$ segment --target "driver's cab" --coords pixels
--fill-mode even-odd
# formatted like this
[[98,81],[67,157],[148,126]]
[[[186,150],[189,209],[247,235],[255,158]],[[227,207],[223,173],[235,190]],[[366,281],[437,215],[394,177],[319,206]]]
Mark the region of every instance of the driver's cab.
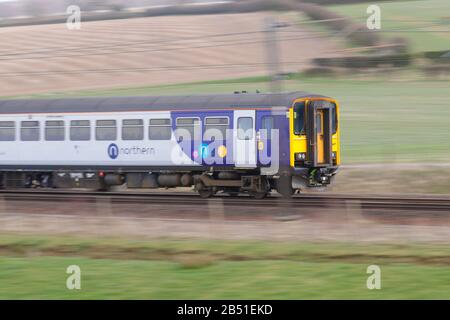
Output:
[[328,98],[306,98],[295,101],[290,112],[290,120],[291,140],[290,147],[291,151],[290,158],[291,167],[296,168],[318,168],[337,167],[340,163],[339,136],[338,120],[339,118],[338,105],[336,101]]

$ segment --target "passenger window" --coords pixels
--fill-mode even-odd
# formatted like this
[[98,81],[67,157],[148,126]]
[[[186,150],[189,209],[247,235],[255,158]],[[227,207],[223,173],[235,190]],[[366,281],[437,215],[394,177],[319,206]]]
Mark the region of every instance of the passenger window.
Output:
[[13,121],[0,121],[0,141],[15,141],[15,122]]
[[141,119],[128,119],[122,121],[122,140],[143,140],[144,134],[144,129],[143,120]]
[[[206,136],[213,138],[220,141],[226,140],[226,132],[229,127],[229,118],[227,117],[208,117],[206,118],[205,119],[205,132]],[[214,134],[218,132],[220,132],[220,136],[216,137]]]
[[336,106],[334,103],[333,106],[331,110],[332,110],[331,115],[332,113],[332,131],[334,135],[337,131],[337,117]]
[[71,121],[70,134],[70,140],[73,141],[86,141],[90,140],[90,121],[88,120],[73,120]]
[[[183,140],[187,140],[191,141],[196,139],[200,135],[201,137],[200,126],[200,122],[198,118],[177,118],[176,128],[182,130],[176,132],[177,139],[178,139],[183,136]],[[186,136],[186,131],[188,132],[187,135],[189,136]]]
[[149,124],[149,139],[152,140],[170,140],[171,138],[172,131],[171,124],[171,119],[150,119]]
[[117,133],[116,120],[97,120],[96,123],[96,140],[103,141],[116,140],[117,138]]
[[22,121],[21,124],[21,140],[24,141],[38,141],[40,140],[39,127],[39,122],[37,121]]
[[250,117],[242,117],[238,118],[237,126],[238,132],[238,139],[243,140],[251,140],[253,137],[253,119]]
[[46,121],[45,134],[45,140],[50,141],[64,141],[65,139],[64,125],[64,121],[58,121]]
[[302,135],[305,134],[304,118],[305,116],[305,103],[303,102],[299,102],[294,105],[294,133],[298,135]]

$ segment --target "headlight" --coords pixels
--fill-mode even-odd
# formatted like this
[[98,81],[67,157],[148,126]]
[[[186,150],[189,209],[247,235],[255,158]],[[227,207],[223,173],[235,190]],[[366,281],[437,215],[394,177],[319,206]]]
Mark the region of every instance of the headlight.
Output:
[[300,160],[301,161],[306,160],[306,153],[296,153],[296,160]]
[[332,152],[332,159],[336,159],[337,157],[337,153],[336,152]]

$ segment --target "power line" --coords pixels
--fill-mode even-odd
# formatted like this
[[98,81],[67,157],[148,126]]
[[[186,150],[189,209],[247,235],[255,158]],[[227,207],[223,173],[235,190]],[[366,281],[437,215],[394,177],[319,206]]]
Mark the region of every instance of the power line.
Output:
[[[0,53],[0,57],[7,57],[24,56],[43,53],[65,52],[71,50],[80,50],[84,51],[89,50],[106,49],[119,48],[132,45],[149,45],[153,47],[158,44],[167,44],[192,40],[210,38],[225,37],[239,35],[248,35],[261,33],[261,31],[254,31],[250,32],[243,32],[219,34],[195,36],[177,39],[173,39],[158,41],[145,40],[145,41],[130,42],[96,46],[82,47],[68,47],[64,48],[53,46],[55,47],[48,47],[38,50],[28,52]],[[450,32],[450,30],[416,30],[429,27],[440,26],[441,24],[433,23],[428,25],[419,27],[415,29],[408,28],[408,29],[401,28],[397,29],[383,29],[375,31],[367,30],[357,30],[356,32],[400,32],[419,32],[442,33]],[[302,32],[302,30],[281,30],[281,32]],[[306,21],[309,23],[314,22],[323,22],[327,20],[318,20],[314,21]],[[30,57],[31,59],[42,58],[40,57]],[[58,56],[52,55],[52,57],[65,57],[63,56]],[[68,56],[81,56],[77,54]],[[24,57],[20,59],[30,59],[30,58]],[[386,22],[391,20],[382,20]],[[1,60],[10,60],[8,59],[0,59]],[[320,33],[326,33],[325,31]],[[128,51],[124,52],[128,54]],[[94,52],[93,55],[97,55]]]
[[[81,47],[62,48],[55,50],[50,50],[50,49],[27,52],[0,54],[0,57],[19,57],[20,60],[29,59],[34,59],[50,57],[50,58],[65,57],[88,55],[110,54],[110,53],[89,53],[64,55],[59,55],[31,57],[21,57],[24,56],[42,53],[48,53],[61,52],[73,50],[80,50],[84,51],[89,50],[107,49],[116,48],[127,47],[131,45],[141,45],[139,44],[148,45],[154,47],[158,44],[167,44],[198,39],[204,39],[210,37],[222,37],[236,35],[257,34],[262,32],[260,31],[255,31],[253,32],[235,33],[200,36],[178,39],[159,41],[152,41],[148,40],[144,41],[123,43],[112,45],[106,45],[86,47]],[[372,32],[376,33],[385,32],[403,32],[407,33],[412,32],[424,32],[439,33],[443,32],[445,33],[450,32],[450,30],[425,30],[403,29],[383,29],[379,30],[357,30],[353,33],[361,33]],[[120,51],[110,52],[113,54],[140,52],[144,52],[148,50],[139,50],[137,51]],[[282,30],[279,32],[288,32],[297,33],[302,31],[292,30]],[[221,42],[240,43],[242,42],[235,42],[235,40],[229,41],[222,40]],[[330,34],[326,31],[321,32],[315,32],[315,34]],[[186,48],[198,48],[196,47],[182,47],[177,49],[183,50]],[[425,28],[431,26],[424,26],[422,27],[418,27],[417,29]],[[166,50],[164,49],[157,49],[155,51]],[[1,60],[14,60],[12,59],[0,59]],[[209,42],[211,41],[203,41],[200,43]],[[307,37],[311,39],[315,37]],[[210,47],[209,45],[204,47]]]
[[[153,42],[151,43],[168,43],[178,41],[182,41],[199,39],[213,37],[220,37],[237,35],[250,34],[261,33],[265,30],[258,30],[260,31],[245,32],[241,32],[221,34],[204,35],[188,37],[186,38],[175,39]],[[50,51],[54,48],[60,49],[56,51],[63,51],[67,50],[80,49],[79,47],[64,48],[60,48],[60,46],[44,47],[43,49],[46,49],[45,52]],[[125,46],[129,44],[145,44],[152,40],[147,40],[145,41],[133,42],[129,42],[124,44],[110,45],[111,48],[118,46]],[[1,55],[5,56],[8,55],[12,55],[33,54],[40,51],[44,51],[45,50],[40,50],[36,51],[28,52],[22,53],[24,52],[16,53],[18,52],[10,53],[5,53]],[[329,21],[328,19],[324,20],[306,21],[298,22],[294,25],[308,24],[311,23],[324,22]],[[120,35],[124,35],[124,30],[115,31],[110,33]],[[186,30],[186,27],[180,25],[179,30]],[[303,30],[293,30],[290,32],[303,32]],[[93,46],[92,49],[104,47],[102,46]],[[96,29],[89,32],[97,33]],[[65,34],[62,39],[66,40],[67,38]],[[141,35],[146,33],[136,33]],[[84,50],[88,48],[80,48]],[[336,20],[335,18],[330,20]],[[48,37],[43,36],[47,39]],[[2,52],[0,49],[0,53]],[[145,26],[148,27],[148,25]]]
[[[122,47],[131,45],[148,44],[152,45],[178,42],[194,40],[199,39],[212,38],[225,37],[237,35],[243,35],[261,33],[260,31],[256,31],[252,32],[243,32],[233,33],[217,34],[197,36],[190,37],[177,39],[173,39],[160,41],[153,41],[149,43],[150,40],[130,42],[125,43],[121,42],[117,44],[100,45],[87,47],[69,47],[61,48],[60,46],[48,47],[42,49],[44,50],[37,50],[29,52],[9,53],[4,53],[0,54],[0,56],[6,56],[27,55],[43,53],[50,52],[52,53],[61,51],[80,50],[85,50],[111,48]],[[56,47],[56,50],[52,49]]]
[[[67,70],[49,70],[41,71],[21,72],[1,73],[0,78],[18,77],[29,76],[44,75],[67,74],[81,74],[96,73],[94,74],[103,73],[121,73],[165,71],[170,70],[174,71],[181,70],[210,69],[253,67],[263,66],[268,63],[263,62],[261,63],[230,64],[221,64],[199,65],[172,66],[168,66],[141,68],[123,68],[101,69],[89,69]],[[282,64],[295,65],[305,64],[305,61],[289,61]]]
[[[202,35],[183,38],[167,40],[154,42],[152,43],[161,43],[178,41],[182,41],[199,39],[213,37],[221,37],[238,35],[249,34],[262,33],[264,30],[257,30],[259,31],[244,32],[228,33],[222,34]],[[129,44],[135,44],[142,43],[144,44],[152,40],[145,40],[147,41],[133,42],[129,42]],[[53,46],[49,47],[43,47],[49,51],[54,48],[59,49],[61,46]],[[123,30],[119,30],[111,33],[119,35],[123,35]],[[78,47],[74,47],[70,48],[63,48],[57,51],[76,49],[81,49]],[[179,29],[180,31],[184,31],[187,29],[183,26],[180,26]],[[67,36],[65,35],[60,38],[67,40]],[[89,32],[95,33],[98,31],[92,30]],[[295,32],[302,32],[302,30],[295,30]],[[141,35],[146,33],[138,33]],[[35,52],[27,52],[31,54]],[[158,33],[162,33],[159,30]],[[113,44],[112,47],[116,47]],[[16,54],[15,52],[10,54]],[[43,36],[47,39],[48,37]],[[117,45],[122,47],[122,45]],[[128,44],[123,44],[124,46]],[[18,54],[23,54],[22,53],[17,53]],[[7,53],[2,55],[9,54]],[[2,52],[0,49],[0,53]],[[157,32],[152,32],[155,33]]]
[[[60,58],[74,57],[85,56],[94,56],[115,55],[129,53],[142,53],[174,51],[185,50],[200,49],[205,48],[224,47],[232,45],[236,45],[240,44],[244,45],[255,44],[260,43],[265,41],[261,40],[249,41],[245,39],[244,40],[227,42],[220,44],[204,45],[185,46],[170,48],[145,49],[137,50],[129,50],[106,52],[82,53],[78,54],[76,53],[72,54],[56,55],[47,55],[35,57],[11,58],[0,58],[0,61],[23,60],[49,59]],[[278,41],[283,41],[296,40],[318,38],[315,34],[314,36],[310,36],[288,37],[278,39]],[[321,34],[325,34],[325,38],[331,34],[328,32],[321,32]]]

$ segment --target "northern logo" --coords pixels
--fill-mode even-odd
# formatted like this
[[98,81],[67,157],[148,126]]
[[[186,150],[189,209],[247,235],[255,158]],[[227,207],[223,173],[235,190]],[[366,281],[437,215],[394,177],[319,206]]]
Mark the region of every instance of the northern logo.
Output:
[[118,157],[119,153],[119,149],[117,145],[113,143],[108,146],[108,151],[107,149],[108,154],[111,159],[116,159]]

